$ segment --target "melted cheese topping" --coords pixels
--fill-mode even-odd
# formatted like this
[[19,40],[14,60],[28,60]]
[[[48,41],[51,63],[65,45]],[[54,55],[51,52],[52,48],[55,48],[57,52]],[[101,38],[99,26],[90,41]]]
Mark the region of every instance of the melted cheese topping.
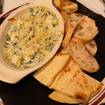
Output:
[[26,15],[25,13],[23,16],[19,16],[15,18],[14,17],[14,21],[10,29],[7,33],[5,41],[6,53],[6,58],[7,62],[19,68],[19,67],[26,68],[34,66],[43,61],[44,59],[52,50],[61,36],[63,35],[62,32],[58,32],[57,27],[58,29],[59,21],[54,13],[53,13],[46,8],[42,7],[36,7],[34,8],[29,8],[29,10]]

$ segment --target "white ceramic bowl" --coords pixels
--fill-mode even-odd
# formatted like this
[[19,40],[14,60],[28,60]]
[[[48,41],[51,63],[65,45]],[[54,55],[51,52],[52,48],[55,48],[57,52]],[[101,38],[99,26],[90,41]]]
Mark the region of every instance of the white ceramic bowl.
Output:
[[28,68],[24,70],[16,69],[18,68],[13,67],[7,63],[6,62],[4,58],[5,54],[5,51],[3,51],[3,41],[7,32],[9,29],[11,25],[11,24],[8,20],[16,16],[18,16],[26,13],[28,8],[31,7],[41,6],[49,8],[52,12],[54,12],[59,20],[59,25],[57,31],[62,31],[64,34],[64,26],[63,19],[61,15],[58,10],[54,7],[51,0],[44,0],[44,3],[43,0],[35,0],[35,1],[20,8],[11,13],[12,14],[8,16],[4,21],[0,27],[0,50],[1,48],[0,55],[0,80],[3,81],[10,83],[15,83],[17,82],[30,73],[34,72],[36,70],[41,67],[49,61],[55,54],[58,50],[61,44],[63,38],[63,34],[62,37],[60,37],[57,43],[51,52],[52,53],[50,53],[46,56],[45,60],[44,60],[36,66],[34,67]]

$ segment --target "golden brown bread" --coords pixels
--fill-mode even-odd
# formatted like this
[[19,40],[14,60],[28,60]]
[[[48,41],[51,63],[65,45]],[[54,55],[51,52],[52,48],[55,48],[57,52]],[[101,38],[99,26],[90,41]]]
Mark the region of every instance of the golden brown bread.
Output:
[[77,100],[83,103],[87,103],[89,99],[99,92],[102,87],[102,83],[101,83],[93,78],[82,72],[82,71],[78,65],[77,63],[76,63],[72,60],[71,60],[67,67],[62,71],[56,79],[51,86],[51,88],[53,88],[55,90],[65,94],[71,97],[75,97],[73,98],[79,99]]
[[49,62],[44,66],[37,71],[34,75],[34,76],[38,81],[44,85],[49,87],[52,83],[54,80],[56,76],[57,75],[62,71],[63,67],[69,63],[70,59],[70,55],[68,54],[62,54],[64,55],[60,54],[56,54],[58,55],[54,55],[56,56]]
[[90,41],[97,35],[98,31],[98,29],[96,25],[94,20],[85,15],[77,13],[74,13],[68,16],[66,12],[62,11],[62,15],[64,19],[65,23],[65,35],[64,39],[62,43],[62,45],[65,49],[67,47],[68,43],[70,40],[72,36],[74,36],[85,42]]
[[69,16],[65,11],[61,11],[61,14],[63,18],[65,26],[66,28],[66,24],[69,18]]
[[[62,43],[63,48],[66,48],[67,47],[69,42],[75,31],[78,25],[81,20],[81,19],[83,16],[83,15],[76,13],[74,13],[68,16],[64,15],[67,13],[63,12],[62,11],[63,14],[62,15],[64,18],[65,22],[66,21],[65,25],[66,23],[65,30],[65,34],[64,39]],[[65,18],[65,16],[66,16],[66,17]]]
[[92,40],[88,42],[85,44],[86,49],[94,56],[96,55],[97,51],[98,50],[97,45],[95,41],[96,40]]
[[55,91],[51,93],[48,97],[53,100],[61,103],[74,104],[79,104],[80,103],[77,99],[66,95],[58,91]]
[[87,16],[83,16],[83,17],[75,32],[74,35],[76,37],[85,42],[92,40],[98,33],[98,29],[95,23],[95,21]]
[[69,14],[76,12],[78,9],[78,5],[76,3],[72,2],[69,0],[54,0],[53,2],[56,8],[57,8],[61,11],[65,11],[68,15]]
[[69,14],[76,12],[78,9],[78,5],[76,3],[69,1],[71,0],[65,0],[67,1],[63,1],[61,5],[61,10],[62,10]]
[[62,0],[53,0],[53,2],[56,8],[60,9],[61,4]]
[[63,42],[62,43],[63,48],[66,48],[67,47],[70,40],[72,36],[74,31],[75,31],[77,23],[75,24],[74,22],[73,25],[70,21],[70,20],[69,18],[66,24],[66,25],[65,29],[66,27],[65,32],[66,32],[64,38]]
[[97,61],[89,52],[85,47],[84,43],[78,39],[76,38],[72,38],[69,44],[69,50],[70,48],[69,52],[72,57],[79,65],[83,70],[91,73],[98,71],[100,67],[99,66],[98,62]]

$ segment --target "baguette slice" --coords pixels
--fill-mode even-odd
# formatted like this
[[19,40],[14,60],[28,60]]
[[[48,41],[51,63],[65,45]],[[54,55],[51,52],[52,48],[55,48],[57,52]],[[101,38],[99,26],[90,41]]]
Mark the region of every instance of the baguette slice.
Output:
[[70,1],[68,0],[63,0],[63,2],[61,4],[61,10],[66,12],[67,14],[71,14],[77,11],[78,9],[78,4]]
[[[64,17],[64,19],[67,22],[65,23],[66,25],[65,25],[65,36],[63,42],[62,42],[62,47],[65,48],[68,46],[68,44],[72,36],[73,36],[73,34],[75,31],[76,30],[78,24],[79,24],[79,22],[81,21],[81,19],[84,15],[78,14],[78,13],[73,13],[73,14],[71,14],[69,17],[66,16],[66,13],[64,11],[62,11],[62,15]],[[65,17],[64,16],[65,16]]]
[[85,44],[86,49],[94,56],[96,55],[97,51],[98,50],[97,45],[95,41],[96,40],[93,40],[89,41],[89,42]]
[[98,71],[100,67],[99,66],[98,62],[97,61],[89,52],[85,47],[84,43],[78,39],[76,38],[72,38],[69,44],[69,50],[70,48],[69,52],[71,56],[79,65],[84,71],[91,73]]
[[68,0],[54,0],[53,2],[56,8],[57,8],[61,11],[65,11],[68,15],[69,14],[76,12],[78,10],[78,6],[77,3],[72,2]]
[[80,102],[75,98],[70,97],[60,92],[56,91],[55,91],[51,93],[48,97],[53,100],[61,103],[74,104],[79,104]]
[[53,0],[54,6],[59,9],[60,9],[62,0]]
[[86,103],[88,102],[90,98],[91,98],[95,95],[100,91],[102,87],[102,83],[101,83],[93,78],[89,76],[83,72],[82,71],[78,65],[77,63],[76,63],[72,60],[71,60],[67,67],[58,75],[56,79],[51,86],[51,88],[55,90],[65,94],[71,97],[75,98],[79,100],[79,102]]
[[98,33],[98,29],[95,23],[95,21],[87,16],[84,16],[81,21],[76,30],[74,34],[74,36],[85,42],[92,40]]
[[72,25],[69,18],[66,25],[66,30],[64,31],[66,31],[64,39],[62,43],[62,47],[65,48],[66,48],[72,36],[75,29],[76,29],[77,23],[73,23]]
[[66,27],[68,19],[69,19],[69,15],[64,11],[62,11],[60,12],[63,18],[65,26]]
[[34,76],[38,81],[44,85],[49,87],[52,83],[57,75],[61,72],[64,67],[65,66],[69,63],[70,59],[70,55],[69,54],[65,54],[61,55],[62,54],[56,54],[58,55],[54,55],[56,56],[48,63],[43,67],[37,71],[34,75]]

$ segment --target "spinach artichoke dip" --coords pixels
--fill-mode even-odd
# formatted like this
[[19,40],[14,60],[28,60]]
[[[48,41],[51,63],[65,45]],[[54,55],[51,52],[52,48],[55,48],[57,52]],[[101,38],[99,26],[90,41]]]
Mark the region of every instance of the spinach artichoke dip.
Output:
[[28,9],[27,13],[20,16],[18,16],[13,19],[14,21],[11,26],[9,30],[6,35],[5,40],[4,46],[6,50],[5,49],[6,55],[6,60],[9,64],[13,65],[17,68],[28,68],[36,65],[44,60],[47,55],[51,52],[58,41],[61,36],[62,38],[63,33],[59,31],[58,30],[59,21],[54,13],[47,8],[43,7],[31,7],[33,8],[28,8]]

